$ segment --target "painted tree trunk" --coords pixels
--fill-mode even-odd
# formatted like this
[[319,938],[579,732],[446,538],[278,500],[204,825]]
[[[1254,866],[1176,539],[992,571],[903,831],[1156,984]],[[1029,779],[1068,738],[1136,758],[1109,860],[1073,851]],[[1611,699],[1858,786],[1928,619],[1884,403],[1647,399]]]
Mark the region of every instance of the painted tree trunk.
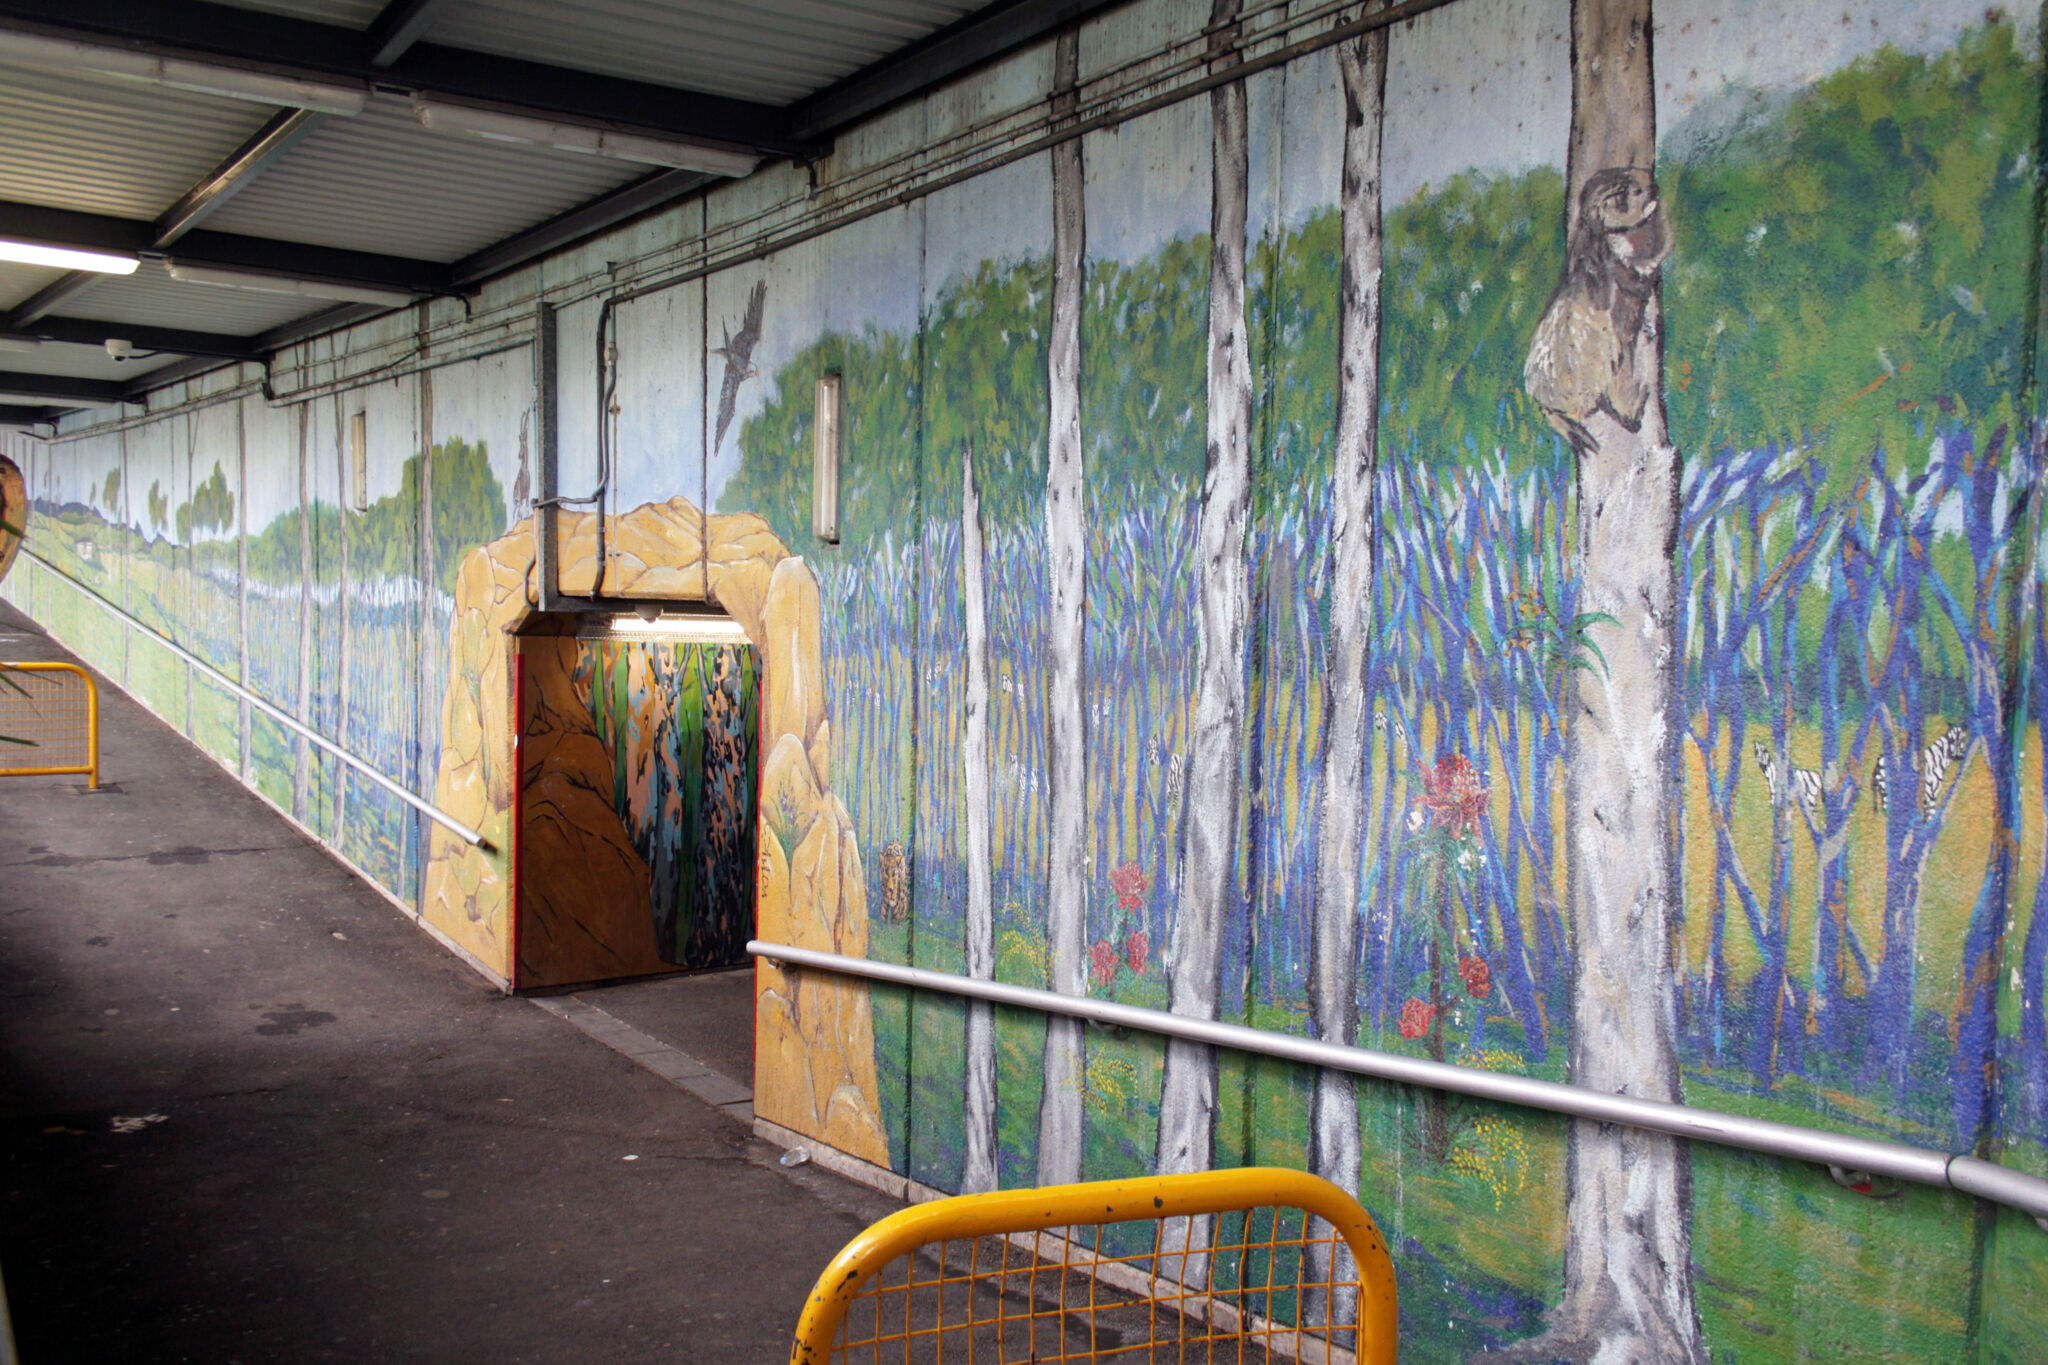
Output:
[[[308,425],[309,405],[300,405],[298,412],[298,473],[300,553],[300,583],[297,696],[296,715],[301,723],[310,725],[313,670],[313,570],[311,504],[309,481]],[[298,735],[295,739],[295,760],[292,815],[302,823],[309,820],[313,777],[313,754],[307,739]]]
[[[1248,159],[1246,91],[1240,80],[1211,91],[1213,130],[1206,465],[1198,542],[1200,589],[1196,702],[1189,740],[1190,761],[1178,895],[1168,948],[1169,1009],[1176,1014],[1214,1020],[1219,1011],[1222,934],[1236,892],[1234,858],[1245,712],[1245,653],[1249,608],[1246,527],[1250,485],[1250,428],[1252,401],[1245,306],[1245,272]],[[1207,1170],[1213,1161],[1218,1059],[1212,1047],[1172,1038],[1166,1045],[1155,1165],[1161,1174]],[[1162,1233],[1165,1251],[1187,1253],[1184,1261],[1167,1263],[1167,1272],[1190,1284],[1207,1283],[1208,1221],[1173,1222]],[[1233,65],[1237,0],[1218,0],[1212,13],[1212,71]]]
[[[1953,592],[1941,593],[1942,608],[1964,644],[1969,674],[1971,727],[1976,735],[1939,804],[1938,822],[1944,826],[1972,752],[1982,748],[1993,792],[1992,829],[2010,832],[2020,829],[2019,745],[2013,740],[2016,701],[2007,678],[2007,642],[2019,638],[2020,594],[2009,587],[2000,592],[2007,552],[2005,539],[2019,518],[2005,514],[1998,470],[2010,451],[2009,429],[2000,429],[1980,458],[1965,512],[1964,531],[1972,552],[1975,587],[1967,614]],[[2017,840],[2009,834],[1991,839],[1983,876],[1964,936],[1960,980],[1951,1015],[1955,1045],[1949,1060],[1952,1116],[1961,1149],[1985,1151],[1997,1113],[1999,971],[2011,926],[2010,885],[2016,871]]]
[[[191,610],[190,585],[196,578],[196,544],[198,533],[196,518],[188,511],[180,551],[184,560],[180,594],[186,598],[181,607],[181,616]],[[191,509],[195,503],[196,485],[194,479],[195,448],[194,433],[195,414],[187,412],[184,424],[184,440],[186,471],[184,490],[187,508]],[[196,683],[195,670],[187,660],[183,665],[184,683],[184,733],[188,738],[196,735],[194,714]]]
[[[1612,625],[1593,625],[1606,665],[1573,670],[1567,776],[1567,821],[1573,930],[1571,1081],[1601,1092],[1662,1101],[1683,1100],[1676,1036],[1672,938],[1681,892],[1673,838],[1675,745],[1680,721],[1675,557],[1681,462],[1667,436],[1662,398],[1661,315],[1653,275],[1632,328],[1616,327],[1621,362],[1608,391],[1625,399],[1586,413],[1576,447],[1579,611],[1612,617]],[[1507,1353],[1522,1360],[1707,1362],[1692,1285],[1690,1164],[1686,1145],[1673,1137],[1576,1120],[1569,1135],[1563,1296],[1544,1335]],[[1651,0],[1575,0],[1573,8],[1573,112],[1567,180],[1568,240],[1608,252],[1608,242],[1580,236],[1583,191],[1601,171],[1655,166]],[[1617,416],[1633,395],[1644,404],[1634,426]]]
[[[1368,652],[1372,620],[1382,255],[1380,158],[1387,37],[1383,29],[1337,49],[1346,113],[1341,199],[1342,243],[1339,307],[1339,382],[1331,541],[1329,668],[1319,800],[1320,820],[1308,986],[1315,1035],[1348,1046],[1358,1036],[1357,968],[1362,836],[1365,816],[1367,744],[1372,706]],[[1319,1071],[1310,1110],[1309,1169],[1350,1193],[1359,1189],[1360,1133],[1354,1078],[1348,1072]],[[1347,1249],[1334,1258],[1320,1241],[1311,1252],[1312,1280],[1325,1283],[1355,1282],[1356,1271]],[[1357,1319],[1354,1287],[1307,1307],[1308,1322],[1351,1323]]]
[[[1085,687],[1085,573],[1087,540],[1080,419],[1080,329],[1085,267],[1084,175],[1079,138],[1057,144],[1051,151],[1054,230],[1053,288],[1048,367],[1050,398],[1045,516],[1050,594],[1046,637],[1049,837],[1047,925],[1050,989],[1069,995],[1085,995],[1086,858]],[[1083,1141],[1082,1024],[1074,1019],[1047,1017],[1039,1133],[1038,1184],[1070,1183],[1080,1178]],[[1056,115],[1071,109],[1078,66],[1077,38],[1070,30],[1056,41]]]
[[[350,588],[350,452],[341,401],[335,400],[335,432],[338,480],[337,517],[340,543],[339,580],[336,604],[338,639],[336,742],[345,750],[350,750],[351,655],[349,598]],[[345,835],[348,786],[351,774],[347,764],[335,764],[335,788],[332,824],[334,842],[339,848]]]
[[[2048,1001],[2043,1001],[2048,992],[2048,874],[2037,880],[2028,927],[2020,953],[2020,1028],[2018,1042],[2019,1088],[2018,1121],[2037,1133],[2048,1127]],[[2031,588],[2031,667],[2028,681],[2034,713],[2036,739],[2048,754],[2048,593],[2037,578]],[[2040,765],[2041,834],[2048,844],[2048,762]]]
[[[248,611],[248,582],[249,578],[247,516],[248,494],[245,408],[239,401],[236,405],[237,450],[237,495],[236,512],[237,555],[237,679],[245,689],[251,686]],[[251,708],[245,695],[238,698],[238,774],[245,784],[251,780]]]
[[[434,404],[431,368],[418,375],[419,428],[420,436],[417,486],[420,589],[417,639],[424,642],[434,640],[436,565],[433,494]],[[422,648],[417,653],[415,679],[411,690],[414,698],[413,787],[420,794],[433,790],[439,755],[430,757],[425,736],[437,693],[435,671],[445,665],[432,649]],[[429,825],[416,813],[412,822],[422,869],[429,844]],[[601,570],[603,520],[599,517],[599,564]]]
[[[988,724],[990,689],[984,542],[971,446],[963,452],[961,546],[966,644],[966,676],[962,731],[966,853],[968,888],[964,941],[966,975],[979,980],[993,979],[994,949],[991,834],[993,818],[989,765]],[[965,1160],[961,1192],[978,1193],[997,1188],[996,1131],[996,1049],[991,1002],[975,1000],[967,1002],[964,1119]]]

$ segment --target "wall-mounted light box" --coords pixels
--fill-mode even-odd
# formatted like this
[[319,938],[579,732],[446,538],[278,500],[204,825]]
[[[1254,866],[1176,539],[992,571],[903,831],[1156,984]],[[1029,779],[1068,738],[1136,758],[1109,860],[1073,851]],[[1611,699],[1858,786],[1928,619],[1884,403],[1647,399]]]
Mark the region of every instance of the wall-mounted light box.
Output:
[[836,544],[840,538],[840,502],[839,498],[843,391],[841,375],[828,373],[817,381],[815,396],[813,488],[813,528],[815,536],[824,542]]
[[357,511],[366,511],[368,507],[367,429],[366,412],[358,411],[351,415],[349,429],[351,495],[350,502]]

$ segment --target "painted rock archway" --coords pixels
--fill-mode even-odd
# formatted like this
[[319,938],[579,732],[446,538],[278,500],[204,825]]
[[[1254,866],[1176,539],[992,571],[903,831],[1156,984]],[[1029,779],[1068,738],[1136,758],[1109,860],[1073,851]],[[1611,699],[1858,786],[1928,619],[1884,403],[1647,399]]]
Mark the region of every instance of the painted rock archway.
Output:
[[[681,497],[605,518],[603,595],[711,602],[745,629],[761,660],[761,770],[757,934],[764,939],[858,957],[867,947],[866,879],[850,816],[831,789],[831,736],[823,667],[820,592],[810,569],[753,514],[708,515]],[[432,832],[422,901],[426,922],[500,977],[512,974],[509,842],[513,793],[512,636],[537,609],[538,585],[532,518],[466,556],[457,579],[435,801],[440,808],[482,832],[494,850],[472,849],[438,825]],[[762,962],[757,969],[755,1113],[878,1165],[889,1162],[878,1097],[869,993],[863,984],[814,972],[786,973]],[[559,515],[562,590],[582,596],[597,590],[597,517],[593,514]],[[620,875],[631,882],[634,870],[623,857]]]
[[29,512],[29,501],[22,472],[10,458],[0,454],[0,580],[5,578],[16,557],[26,530]]

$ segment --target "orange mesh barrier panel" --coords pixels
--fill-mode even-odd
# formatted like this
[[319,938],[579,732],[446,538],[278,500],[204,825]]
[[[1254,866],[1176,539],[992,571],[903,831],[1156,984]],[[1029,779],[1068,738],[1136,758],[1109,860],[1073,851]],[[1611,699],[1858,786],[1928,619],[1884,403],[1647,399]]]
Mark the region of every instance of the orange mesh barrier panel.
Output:
[[77,773],[88,775],[90,786],[98,787],[99,730],[97,689],[89,674],[73,663],[28,663],[0,663],[0,776],[28,776]]
[[1288,1360],[1393,1365],[1396,1345],[1396,1297],[1391,1263],[1370,1216],[1335,1185],[1297,1171],[1252,1168],[963,1196],[908,1208],[874,1225],[843,1250],[819,1279],[799,1325],[791,1359],[798,1365],[829,1361],[916,1362],[1262,1362]]

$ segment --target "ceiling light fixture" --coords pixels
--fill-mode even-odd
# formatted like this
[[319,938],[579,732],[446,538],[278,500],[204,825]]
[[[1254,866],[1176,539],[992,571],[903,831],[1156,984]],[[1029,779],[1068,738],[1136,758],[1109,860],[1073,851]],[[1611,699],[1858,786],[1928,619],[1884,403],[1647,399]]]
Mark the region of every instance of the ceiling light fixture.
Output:
[[735,178],[749,175],[760,162],[757,155],[692,140],[583,124],[554,122],[453,101],[437,96],[414,94],[413,105],[419,123],[431,131],[464,135],[494,142],[547,147],[556,150]]
[[54,246],[24,241],[0,239],[0,261],[65,270],[78,270],[121,275],[133,274],[139,265],[139,257],[130,254]]
[[361,111],[369,95],[368,85],[325,81],[182,58],[159,56],[132,50],[34,34],[8,32],[4,51],[9,64],[51,67],[149,83],[206,95],[352,117]]
[[688,640],[693,642],[747,644],[749,639],[738,622],[728,618],[699,614],[658,614],[651,619],[637,613],[611,617],[609,627],[611,634],[629,636],[655,636]]
[[340,301],[399,307],[411,305],[421,296],[411,292],[226,268],[192,265],[172,261],[167,264],[171,278],[179,282]]
[[0,333],[0,352],[23,353],[35,351],[41,346],[41,339],[35,336],[21,333]]

